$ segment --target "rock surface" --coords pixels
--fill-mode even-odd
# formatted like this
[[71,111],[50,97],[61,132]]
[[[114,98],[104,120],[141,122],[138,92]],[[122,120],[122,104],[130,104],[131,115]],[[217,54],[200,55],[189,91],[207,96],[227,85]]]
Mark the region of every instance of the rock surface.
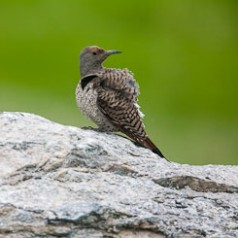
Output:
[[128,140],[117,135],[97,132],[58,124],[32,114],[22,113],[0,113],[0,238],[64,237],[77,238],[112,238],[137,237],[141,238],[174,237],[238,237],[238,167],[217,165],[198,166],[182,165],[165,161],[146,149],[138,147]]

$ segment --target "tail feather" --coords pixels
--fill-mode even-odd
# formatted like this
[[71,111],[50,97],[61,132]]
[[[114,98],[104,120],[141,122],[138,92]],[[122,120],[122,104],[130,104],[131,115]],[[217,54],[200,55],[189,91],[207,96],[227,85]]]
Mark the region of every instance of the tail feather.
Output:
[[131,131],[129,130],[127,130],[123,127],[119,127],[119,130],[125,134],[133,140],[142,146],[149,149],[160,156],[168,161],[169,161],[162,153],[158,148],[150,139],[146,134],[145,137],[140,137]]
[[142,145],[147,148],[151,149],[153,152],[157,154],[161,157],[166,159],[167,160],[166,158],[158,148],[150,139],[148,136],[143,142]]

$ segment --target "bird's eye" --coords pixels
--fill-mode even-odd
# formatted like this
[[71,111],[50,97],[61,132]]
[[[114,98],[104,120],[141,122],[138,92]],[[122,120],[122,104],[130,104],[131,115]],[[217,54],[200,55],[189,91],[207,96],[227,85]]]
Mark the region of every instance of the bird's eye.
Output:
[[96,52],[92,52],[93,55],[97,55],[97,53]]

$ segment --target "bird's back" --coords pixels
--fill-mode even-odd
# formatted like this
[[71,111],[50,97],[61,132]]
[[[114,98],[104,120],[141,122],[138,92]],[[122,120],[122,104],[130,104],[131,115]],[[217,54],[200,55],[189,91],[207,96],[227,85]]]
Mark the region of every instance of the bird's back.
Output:
[[103,69],[99,71],[97,75],[100,79],[101,86],[105,88],[106,91],[106,89],[121,93],[125,97],[135,102],[137,101],[137,97],[139,94],[139,87],[136,81],[132,72],[127,69],[125,69],[103,68]]

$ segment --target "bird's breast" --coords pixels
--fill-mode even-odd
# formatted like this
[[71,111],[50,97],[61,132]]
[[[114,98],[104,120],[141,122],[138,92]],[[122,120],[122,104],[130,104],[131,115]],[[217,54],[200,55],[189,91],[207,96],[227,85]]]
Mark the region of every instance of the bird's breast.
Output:
[[98,125],[98,127],[106,131],[115,131],[114,127],[102,113],[99,109],[97,105],[97,102],[98,94],[97,90],[92,82],[88,83],[83,89],[80,82],[79,82],[77,87],[76,90],[76,98],[77,104],[81,112],[84,114],[96,124]]
[[77,104],[81,111],[86,115],[91,117],[92,116],[96,113],[97,108],[96,104],[97,98],[97,91],[93,88],[93,84],[92,83],[88,83],[83,89],[81,84],[79,81],[76,91],[76,96]]

